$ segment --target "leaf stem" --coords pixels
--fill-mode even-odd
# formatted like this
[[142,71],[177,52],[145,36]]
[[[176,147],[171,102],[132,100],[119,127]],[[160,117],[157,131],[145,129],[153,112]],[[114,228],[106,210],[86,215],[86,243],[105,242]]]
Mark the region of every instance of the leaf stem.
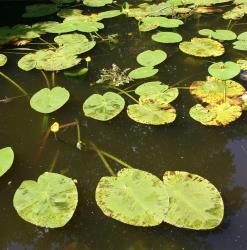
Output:
[[23,93],[23,94],[28,96],[29,94],[16,82],[10,78],[2,72],[0,70],[0,75],[15,86],[19,91]]
[[45,80],[46,84],[49,89],[51,88],[50,85],[49,80],[47,76],[43,70],[41,70],[41,72]]
[[50,47],[53,48],[57,48],[51,43],[50,43],[44,39],[40,37],[39,38],[39,39]]
[[134,101],[134,102],[139,103],[137,99],[136,99],[131,95],[127,92],[126,91],[114,86],[111,86],[111,88],[112,88],[119,91],[120,93],[124,94]]

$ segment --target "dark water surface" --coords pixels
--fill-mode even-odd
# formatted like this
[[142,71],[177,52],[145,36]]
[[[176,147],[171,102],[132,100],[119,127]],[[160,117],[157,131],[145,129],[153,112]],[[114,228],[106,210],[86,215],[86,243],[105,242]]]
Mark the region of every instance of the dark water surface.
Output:
[[[136,20],[119,17],[104,21],[106,27],[100,34],[120,33],[120,42],[114,50],[110,50],[107,43],[99,43],[95,49],[88,53],[92,58],[89,76],[86,80],[66,78],[61,72],[57,76],[57,83],[70,91],[71,97],[69,103],[55,113],[51,114],[49,123],[56,121],[62,124],[79,119],[82,137],[93,142],[103,149],[119,157],[135,167],[148,171],[162,178],[165,170],[182,170],[198,174],[210,180],[221,192],[225,205],[225,218],[218,228],[208,231],[195,231],[177,228],[164,223],[159,226],[151,228],[141,228],[127,225],[106,217],[97,206],[94,198],[96,185],[101,177],[108,174],[95,152],[76,149],[76,129],[71,128],[60,134],[58,140],[51,136],[40,157],[39,152],[42,139],[44,134],[42,129],[45,116],[31,109],[27,98],[21,98],[7,104],[0,103],[0,148],[11,145],[15,152],[15,161],[13,167],[0,179],[0,249],[20,250],[24,249],[101,250],[247,250],[247,218],[247,112],[243,113],[240,119],[225,128],[205,127],[190,118],[188,112],[190,108],[196,101],[187,90],[181,90],[180,95],[174,104],[178,114],[176,121],[172,125],[162,126],[149,126],[136,123],[127,117],[126,110],[110,122],[100,122],[82,116],[82,103],[93,92],[103,92],[101,88],[89,87],[90,83],[98,79],[100,68],[110,68],[113,62],[123,69],[128,67],[133,68],[139,67],[135,60],[138,53],[148,49],[164,49],[168,54],[168,59],[158,67],[160,71],[154,78],[170,85],[190,76],[190,79],[180,83],[179,86],[189,86],[193,80],[205,80],[209,61],[195,58],[184,54],[178,50],[178,45],[164,45],[153,42],[150,37],[152,32],[139,34]],[[65,227],[58,229],[43,229],[28,223],[19,218],[12,204],[13,194],[23,180],[32,179],[36,180],[38,176],[49,169],[56,152],[60,153],[54,171],[78,180],[79,203],[73,218]],[[2,71],[22,84],[22,86],[32,94],[45,86],[41,73],[36,71],[25,72],[17,68],[17,60],[20,56],[7,54],[9,61]],[[216,28],[226,28],[228,22],[221,18],[221,14],[192,17],[178,31],[187,40],[196,35],[199,29],[211,27]],[[24,4],[0,2],[0,26],[34,22],[47,19],[41,18],[26,20],[20,18],[24,8]],[[4,79],[0,77],[0,98],[19,95],[18,91]],[[242,57],[232,50],[230,43],[225,43],[226,55],[210,61],[234,60]],[[238,34],[246,29],[246,25],[237,25],[232,29]],[[113,163],[114,171],[120,167]],[[52,15],[48,20],[57,20]],[[130,99],[125,98],[129,104]],[[242,24],[247,20],[241,20]],[[134,33],[130,37],[129,32]],[[246,87],[246,83],[240,82]]]

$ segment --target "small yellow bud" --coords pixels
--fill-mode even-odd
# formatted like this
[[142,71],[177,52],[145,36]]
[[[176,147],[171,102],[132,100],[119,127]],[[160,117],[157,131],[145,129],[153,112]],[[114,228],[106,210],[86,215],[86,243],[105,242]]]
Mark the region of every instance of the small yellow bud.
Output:
[[96,13],[92,13],[90,16],[92,20],[96,20],[98,15]]
[[127,8],[128,9],[123,9],[122,12],[128,14],[130,10]]
[[87,62],[91,62],[91,60],[92,60],[90,56],[89,56],[85,58],[86,63]]
[[54,133],[57,133],[59,131],[60,127],[59,123],[57,122],[56,122],[52,124],[50,128],[50,131]]

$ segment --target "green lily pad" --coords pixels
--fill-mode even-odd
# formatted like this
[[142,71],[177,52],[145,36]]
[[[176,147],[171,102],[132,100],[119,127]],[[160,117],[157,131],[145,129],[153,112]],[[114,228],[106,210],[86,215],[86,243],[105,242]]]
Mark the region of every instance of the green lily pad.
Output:
[[123,14],[122,13],[120,10],[109,10],[111,11],[106,11],[98,13],[96,19],[97,17],[98,22],[99,21],[103,19],[106,19],[116,17]]
[[180,171],[166,171],[163,178],[164,184],[169,194],[170,202],[169,209],[167,214],[164,218],[164,221],[175,226],[185,228],[198,230],[202,230],[211,229],[217,227],[221,222],[223,218],[224,214],[224,206],[223,201],[219,192],[214,185],[209,182],[209,181],[198,175]]
[[9,170],[13,163],[14,159],[14,153],[11,147],[6,147],[1,149],[0,150],[0,177],[2,176]]
[[239,34],[237,38],[238,40],[247,41],[247,32],[241,32],[243,33]]
[[43,16],[50,15],[57,12],[59,9],[58,5],[56,4],[32,4],[34,5],[30,5],[26,6],[26,12],[21,16],[27,18],[39,17]]
[[3,54],[0,54],[0,67],[4,66],[5,65],[7,61],[7,57]]
[[130,72],[129,72],[128,76],[133,79],[140,79],[147,78],[153,76],[158,73],[159,70],[152,67],[140,67],[136,69],[135,69]]
[[44,88],[34,94],[31,99],[30,102],[31,107],[38,112],[46,114],[51,113],[57,110],[63,106],[69,99],[70,95],[68,91],[64,88],[60,87],[55,87],[52,89]]
[[201,57],[209,57],[213,56],[214,57],[221,56],[225,52],[224,48],[222,44],[214,40],[207,38],[192,38],[190,42],[188,41],[183,42],[179,44],[179,49],[183,52],[190,55]]
[[237,61],[238,66],[239,65],[241,70],[247,70],[247,60],[243,60],[241,59]]
[[139,100],[139,104],[133,104],[128,106],[127,111],[128,116],[133,120],[139,123],[145,124],[156,125],[162,125],[172,123],[176,118],[176,110],[170,105],[161,101],[154,99],[149,99],[151,98],[141,96]]
[[236,41],[232,44],[234,45],[233,48],[239,50],[243,51],[247,51],[247,41],[241,40],[237,41]]
[[16,191],[13,201],[14,206],[19,216],[26,221],[38,226],[42,227],[55,228],[62,227],[70,220],[73,215],[77,205],[78,199],[78,195],[76,186],[71,178],[66,177],[60,174],[46,172],[39,177],[37,182],[30,180],[23,181],[19,188]]
[[241,116],[242,112],[242,108],[238,105],[233,105],[229,103],[225,103],[208,105],[207,107],[203,107],[200,103],[192,107],[189,112],[191,117],[195,120],[199,122],[204,125],[211,126],[224,126],[236,120]]
[[89,7],[102,7],[108,4],[110,4],[114,1],[112,0],[83,0],[83,4]]
[[229,61],[225,62],[226,63],[221,62],[215,63],[211,65],[208,69],[208,71],[212,76],[221,80],[227,80],[233,78],[239,74],[240,72],[240,66],[236,63]]
[[75,72],[64,72],[65,77],[66,76],[73,77],[77,77],[84,76],[86,73],[87,75],[88,69],[89,68],[81,68],[81,69]]
[[[227,19],[237,20],[243,17],[244,17],[244,16],[247,12],[247,4],[243,2],[243,4],[240,4],[242,2],[239,2],[239,4],[240,5],[238,5],[229,11],[228,11],[223,14],[223,18],[229,20]],[[233,1],[237,4],[238,4],[236,1],[237,0]]]
[[155,51],[149,50],[147,50],[141,53],[137,56],[137,61],[140,65],[148,67],[152,67],[161,63],[167,58],[167,54],[164,51],[160,50],[153,50]]
[[162,82],[157,81],[155,82],[151,82],[145,83],[137,87],[135,91],[136,94],[141,96],[143,101],[144,100],[147,99],[161,102],[167,104],[168,104],[173,101],[178,97],[179,93],[177,88],[169,88],[169,86],[161,83]]
[[61,9],[57,14],[57,16],[62,17],[60,18],[65,18],[73,16],[79,16],[77,15],[81,16],[82,14],[82,10],[78,9],[64,8],[65,9]]
[[237,36],[233,31],[227,30],[222,30],[224,29],[214,31],[209,29],[203,29],[198,31],[199,34],[204,36],[208,36],[209,38],[213,38],[217,40],[226,41],[234,40],[238,37]]
[[124,109],[125,103],[124,99],[118,94],[117,94],[113,92],[106,92],[104,95],[94,94],[87,98],[87,99],[83,104],[83,111],[85,115],[85,116],[90,117],[94,119],[102,121],[106,121],[110,120],[116,116]]
[[101,209],[105,215],[122,222],[130,225],[147,227],[161,224],[167,212],[169,204],[169,198],[161,180],[155,176],[147,172],[136,169],[124,169],[119,171],[117,177],[103,177],[99,182],[96,189],[96,200],[97,204]]
[[217,79],[213,77],[207,77],[206,81],[194,81],[190,87],[190,91],[192,95],[204,102],[209,103],[219,103],[225,101],[229,102],[233,104],[235,103],[236,99],[242,95],[245,91],[245,88],[240,84],[239,83],[232,80],[227,80],[225,81]]
[[181,42],[183,38],[182,37],[180,34],[173,32],[159,32],[153,35],[152,36],[152,40],[153,40],[160,43],[176,43]]

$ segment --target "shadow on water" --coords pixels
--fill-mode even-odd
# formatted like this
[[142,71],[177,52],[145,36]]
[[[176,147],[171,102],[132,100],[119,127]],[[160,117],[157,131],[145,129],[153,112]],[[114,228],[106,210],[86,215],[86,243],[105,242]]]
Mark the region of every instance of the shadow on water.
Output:
[[[188,111],[196,102],[188,92],[182,90],[178,99],[175,103],[178,115],[177,119],[172,125],[159,127],[137,124],[129,119],[124,111],[117,118],[106,123],[98,122],[82,116],[82,103],[92,92],[102,92],[102,89],[88,86],[99,77],[99,69],[108,68],[115,62],[121,69],[138,67],[135,59],[136,55],[146,49],[162,48],[170,55],[166,62],[159,67],[160,72],[155,78],[171,85],[188,77],[186,81],[179,83],[180,86],[189,86],[193,80],[203,80],[207,74],[208,61],[184,55],[177,50],[177,46],[156,44],[150,40],[150,33],[138,34],[136,20],[119,17],[113,22],[107,19],[104,34],[119,33],[121,42],[114,50],[110,50],[107,44],[102,44],[90,53],[91,61],[89,78],[84,80],[66,78],[62,73],[58,73],[57,82],[71,92],[71,99],[62,109],[50,115],[50,122],[57,120],[62,124],[79,119],[82,137],[95,143],[101,148],[119,157],[135,167],[154,173],[161,178],[165,170],[183,170],[201,175],[211,181],[221,191],[225,204],[225,216],[222,224],[214,230],[198,232],[176,228],[164,223],[158,227],[148,228],[138,228],[123,224],[106,217],[96,205],[94,195],[96,185],[101,177],[108,174],[94,152],[76,150],[76,128],[69,128],[56,139],[51,135],[38,161],[37,158],[43,136],[42,129],[43,115],[31,110],[27,99],[21,98],[7,104],[0,104],[0,147],[11,145],[17,154],[14,166],[1,178],[0,187],[1,204],[0,209],[0,224],[2,225],[0,241],[0,249],[19,249],[109,250],[246,250],[247,218],[246,194],[247,186],[246,162],[247,158],[247,116],[245,112],[238,121],[225,128],[211,128],[202,126],[189,118]],[[19,218],[12,205],[13,194],[23,180],[36,178],[48,169],[58,149],[60,153],[53,171],[62,172],[78,181],[79,203],[73,219],[62,229],[44,229],[33,226]],[[31,94],[45,86],[40,71],[22,72],[15,64],[19,56],[10,56],[4,72],[20,82]],[[198,27],[194,27],[195,20],[192,16],[180,31],[185,40],[195,36],[198,29],[209,27],[213,24],[217,28],[226,28],[227,22],[222,19],[215,20],[216,16],[201,16]],[[0,3],[0,25],[34,22],[42,20],[24,20],[20,18],[24,5]],[[3,79],[0,79],[1,87],[1,99],[5,96],[14,96],[19,93]],[[226,53],[221,60],[234,57],[228,44]],[[241,25],[234,30],[238,33],[244,30]],[[119,166],[112,163],[114,171],[118,170]],[[56,16],[49,19],[56,20]]]

